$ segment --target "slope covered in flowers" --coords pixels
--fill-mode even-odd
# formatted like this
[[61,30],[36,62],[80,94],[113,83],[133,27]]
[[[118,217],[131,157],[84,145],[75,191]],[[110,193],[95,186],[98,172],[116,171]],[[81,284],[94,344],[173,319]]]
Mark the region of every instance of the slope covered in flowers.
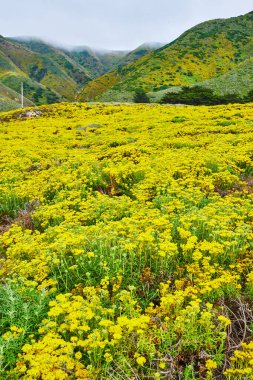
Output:
[[253,190],[253,104],[212,107],[183,107],[148,105],[59,104],[40,108],[41,113],[14,112],[1,114],[0,191],[0,303],[0,379],[52,380],[73,379],[253,379],[252,316],[253,282],[252,260]]

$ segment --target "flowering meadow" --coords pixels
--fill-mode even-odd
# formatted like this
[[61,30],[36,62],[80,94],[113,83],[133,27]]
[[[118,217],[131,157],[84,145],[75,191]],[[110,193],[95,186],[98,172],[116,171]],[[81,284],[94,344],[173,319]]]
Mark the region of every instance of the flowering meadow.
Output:
[[63,104],[39,107],[39,112],[16,111],[0,114],[0,306],[0,378],[33,380],[158,379],[187,380],[208,379],[244,380],[253,379],[253,229],[253,104],[205,107],[149,105]]

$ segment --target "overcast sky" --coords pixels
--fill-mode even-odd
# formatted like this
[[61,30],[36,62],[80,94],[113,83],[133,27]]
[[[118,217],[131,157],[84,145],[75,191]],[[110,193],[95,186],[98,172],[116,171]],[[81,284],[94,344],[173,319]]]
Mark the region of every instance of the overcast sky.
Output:
[[253,10],[253,0],[0,0],[0,33],[4,36],[34,36],[65,45],[72,45],[76,46],[85,45],[98,48],[126,50],[131,50],[145,42],[170,42],[187,29],[200,22],[215,18],[224,18],[241,15]]

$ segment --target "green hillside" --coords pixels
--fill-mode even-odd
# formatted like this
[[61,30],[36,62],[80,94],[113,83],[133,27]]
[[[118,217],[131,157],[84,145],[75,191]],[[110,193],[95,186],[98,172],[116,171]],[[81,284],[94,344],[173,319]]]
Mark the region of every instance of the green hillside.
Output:
[[123,65],[127,63],[125,63],[125,59],[129,53],[129,51],[97,51],[96,53],[98,57],[104,68],[104,73],[108,72],[115,69],[116,68],[120,65]]
[[[20,108],[20,94],[0,83],[0,112],[9,110],[11,109]],[[24,102],[24,106],[29,106],[33,105],[33,103],[27,99],[25,97]]]
[[[154,47],[143,47],[138,48],[132,52],[124,51],[98,51],[85,47],[77,48],[69,50],[62,48],[58,48],[50,44],[34,38],[5,38],[0,35],[0,83],[18,93],[20,92],[21,83],[23,83],[25,95],[30,99],[32,103],[38,104],[52,103],[67,100],[75,100],[77,95],[80,91],[89,81],[106,73],[120,66],[121,67],[132,61],[137,59],[148,51],[154,49]],[[17,108],[18,102],[1,97],[1,109],[10,109]]]
[[82,67],[86,69],[89,76],[93,79],[102,75],[118,67],[122,60],[130,52],[126,51],[111,51],[103,50],[105,51],[94,50],[88,47],[78,47],[69,51],[63,50],[68,55],[75,61],[79,63]]
[[163,44],[161,43],[156,43],[158,42],[154,43],[145,43],[141,45],[132,51],[130,52],[122,59],[121,64],[122,65],[126,65],[135,61],[141,58],[149,53],[154,51],[163,46]]
[[211,79],[202,83],[202,85],[212,89],[219,94],[223,94],[229,92],[234,92],[243,95],[247,94],[253,87],[253,55],[252,57],[239,64],[238,67],[219,77]]
[[[220,19],[208,21],[200,24],[183,33],[177,40],[157,49],[156,45],[144,44],[131,52],[123,51],[99,51],[84,47],[67,50],[62,48],[58,48],[35,38],[21,39],[22,38],[11,39],[0,36],[0,83],[19,94],[22,81],[24,85],[25,96],[32,102],[36,104],[52,103],[67,100],[72,101],[77,99],[83,101],[98,100],[102,101],[131,102],[136,88],[142,88],[150,94],[151,101],[159,101],[166,91],[176,91],[182,86],[193,86],[197,84],[210,88],[220,95],[229,92],[234,92],[244,96],[253,86],[253,11],[245,15],[228,19]],[[2,96],[1,107],[5,109],[9,101],[10,108],[15,108],[12,102]]]
[[[58,66],[63,73],[72,79],[76,84],[81,86],[86,84],[90,79],[88,71],[81,65],[62,51],[61,49],[56,48],[53,46],[38,39],[33,38],[26,41],[22,40],[17,40],[20,44],[28,48],[34,52],[38,53],[52,60],[54,64],[58,65]],[[35,69],[35,75],[37,74]]]
[[[26,72],[22,70],[22,66],[19,61],[23,59],[25,63],[28,54],[32,54],[18,46],[9,43],[7,40],[0,36],[0,83],[5,89],[8,88],[9,94],[12,89],[16,93],[20,93],[21,82],[23,82],[25,95],[31,102],[27,104],[29,105],[33,103],[39,104],[55,102],[62,100],[62,96],[54,91],[38,82],[34,78],[30,78]],[[1,90],[1,109],[11,109],[16,108],[15,99],[13,103],[9,101],[5,90],[3,95]],[[15,50],[17,57],[15,57]],[[8,103],[10,107],[8,108]]]
[[[8,39],[0,36],[0,83],[16,92],[20,93],[20,88],[22,81],[24,85],[24,94],[30,101],[36,104],[52,103],[64,100],[74,100],[77,93],[80,88],[91,79],[84,68],[60,50],[53,47],[38,40],[33,39],[27,40]],[[6,109],[8,102],[1,100],[1,108],[5,104],[4,109]],[[16,107],[15,103],[9,102],[10,109]]]
[[147,91],[158,91],[173,86],[190,85],[208,80],[220,76],[236,69],[241,63],[253,56],[253,11],[243,16],[235,17],[228,19],[220,19],[208,21],[200,24],[183,33],[180,37],[171,43],[146,55],[140,59],[124,67],[121,67],[89,83],[82,91],[79,97],[80,100],[101,99],[110,89],[110,100],[117,100],[119,92],[130,93],[140,86]]
[[145,55],[150,52],[155,50],[159,44],[159,43],[154,44],[144,44],[138,47],[132,51],[118,51],[94,50],[88,47],[81,47],[73,49],[69,51],[64,50],[64,52],[86,69],[90,77],[94,79],[106,73],[137,60]]
[[39,40],[34,39],[26,40],[15,40],[5,39],[1,45],[1,50],[10,57],[13,62],[26,74],[32,79],[55,91],[66,99],[71,100],[75,98],[78,86],[82,86],[90,80],[90,79],[85,69],[66,55],[62,51],[51,46]]
[[92,79],[104,74],[105,70],[103,65],[99,58],[93,50],[88,47],[78,47],[69,51],[65,50],[64,49],[65,54],[69,55],[70,57],[84,68]]
[[[253,89],[253,57],[252,57],[239,64],[236,68],[223,75],[199,83],[200,86],[212,89],[214,93],[221,96],[228,93],[234,93],[243,96],[247,95],[249,91]],[[167,89],[155,92],[151,92],[148,94],[150,98],[151,102],[159,102],[162,98],[167,92],[177,92],[182,88],[174,86]],[[109,97],[112,91],[108,91],[108,93],[101,96],[103,98]],[[130,99],[133,94],[127,93],[128,99]]]

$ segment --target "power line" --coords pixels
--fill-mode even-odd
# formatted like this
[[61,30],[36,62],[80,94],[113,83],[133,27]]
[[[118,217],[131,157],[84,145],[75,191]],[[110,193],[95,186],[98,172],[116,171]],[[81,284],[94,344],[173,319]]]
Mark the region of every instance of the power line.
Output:
[[25,107],[24,106],[24,93],[23,82],[21,82],[21,108]]

